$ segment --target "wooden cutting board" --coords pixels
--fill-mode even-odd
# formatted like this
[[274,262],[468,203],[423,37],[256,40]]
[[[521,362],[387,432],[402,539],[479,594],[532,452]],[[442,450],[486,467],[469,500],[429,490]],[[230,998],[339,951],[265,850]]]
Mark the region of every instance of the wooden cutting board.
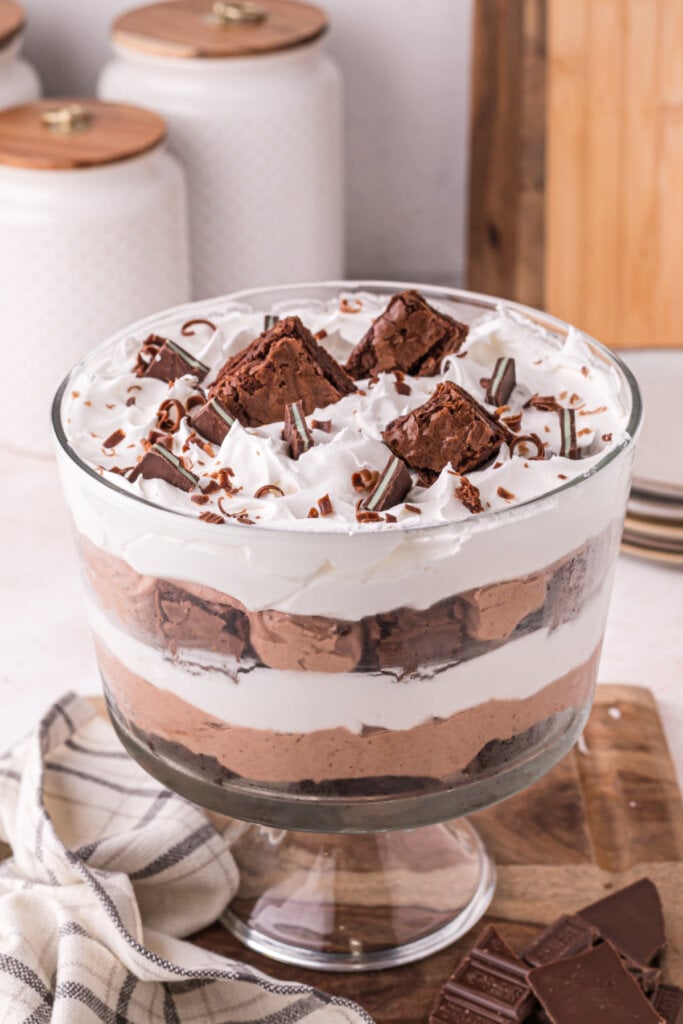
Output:
[[679,54],[683,37],[683,2],[679,0],[475,0],[469,231],[469,287],[542,307],[572,322],[612,347],[680,346],[683,342],[683,307],[679,295],[683,266],[683,63]]
[[[549,775],[520,795],[472,817],[497,862],[499,882],[488,920],[497,923],[514,948],[520,948],[541,926],[647,874],[657,884],[664,903],[669,943],[665,969],[665,978],[683,985],[683,805],[654,699],[650,692],[641,688],[605,685],[598,687],[594,708],[582,742]],[[435,995],[473,939],[471,935],[422,962],[390,970],[351,975],[316,972],[278,964],[244,948],[220,926],[213,926],[194,937],[197,943],[216,952],[245,961],[278,978],[304,982],[360,1002],[379,1024],[417,1024],[426,1020]]]

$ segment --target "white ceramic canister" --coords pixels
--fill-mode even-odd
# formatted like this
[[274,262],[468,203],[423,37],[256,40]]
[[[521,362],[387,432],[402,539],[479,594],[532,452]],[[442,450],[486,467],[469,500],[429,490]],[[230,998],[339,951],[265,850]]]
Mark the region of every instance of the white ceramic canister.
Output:
[[22,368],[5,395],[0,440],[7,445],[35,452],[52,452],[49,418],[52,395],[70,366],[117,327],[190,296],[190,274],[187,235],[186,189],[182,169],[164,147],[165,125],[160,117],[144,110],[92,100],[46,100],[0,112],[0,352],[14,364],[20,353]]
[[189,186],[194,298],[200,298],[248,287],[339,277],[344,264],[342,101],[341,75],[323,49],[327,18],[319,8],[289,0],[260,0],[257,4],[202,0],[171,0],[127,12],[113,23],[114,57],[101,74],[98,93],[105,99],[139,103],[162,114],[168,124],[170,148],[185,166]]
[[37,99],[41,94],[41,84],[35,69],[20,55],[23,41],[23,34],[25,23],[25,15],[22,7],[13,0],[0,0],[0,110]]

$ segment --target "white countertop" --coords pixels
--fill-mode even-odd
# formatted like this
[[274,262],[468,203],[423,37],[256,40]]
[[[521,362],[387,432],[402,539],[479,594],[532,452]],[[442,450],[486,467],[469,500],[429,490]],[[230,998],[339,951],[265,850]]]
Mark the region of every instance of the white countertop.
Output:
[[[100,683],[85,617],[77,560],[52,458],[32,457],[4,451],[0,455],[0,473],[4,496],[0,518],[4,549],[0,573],[0,638],[1,752],[33,727],[46,706],[69,688],[85,694],[98,693]],[[683,788],[683,569],[620,555],[600,671],[600,681],[645,685],[656,693],[679,780]]]

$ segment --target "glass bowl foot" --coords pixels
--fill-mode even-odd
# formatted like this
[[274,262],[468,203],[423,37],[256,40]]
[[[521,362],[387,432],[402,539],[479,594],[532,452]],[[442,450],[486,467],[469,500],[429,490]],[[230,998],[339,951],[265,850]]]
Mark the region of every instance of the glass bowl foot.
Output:
[[227,834],[240,872],[240,889],[222,917],[223,924],[247,946],[274,959],[312,969],[332,971],[366,971],[387,968],[419,960],[447,946],[474,926],[487,910],[495,888],[495,867],[474,827],[462,818],[450,822],[405,831],[334,835],[297,832],[235,822]]

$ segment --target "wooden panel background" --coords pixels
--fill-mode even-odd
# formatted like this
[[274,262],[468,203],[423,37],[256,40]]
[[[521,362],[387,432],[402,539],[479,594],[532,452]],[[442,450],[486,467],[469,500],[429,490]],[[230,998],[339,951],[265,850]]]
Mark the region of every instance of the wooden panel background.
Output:
[[679,295],[683,271],[683,0],[476,0],[470,208],[470,287],[538,305],[575,323],[612,347],[674,346],[683,344],[683,305]]

